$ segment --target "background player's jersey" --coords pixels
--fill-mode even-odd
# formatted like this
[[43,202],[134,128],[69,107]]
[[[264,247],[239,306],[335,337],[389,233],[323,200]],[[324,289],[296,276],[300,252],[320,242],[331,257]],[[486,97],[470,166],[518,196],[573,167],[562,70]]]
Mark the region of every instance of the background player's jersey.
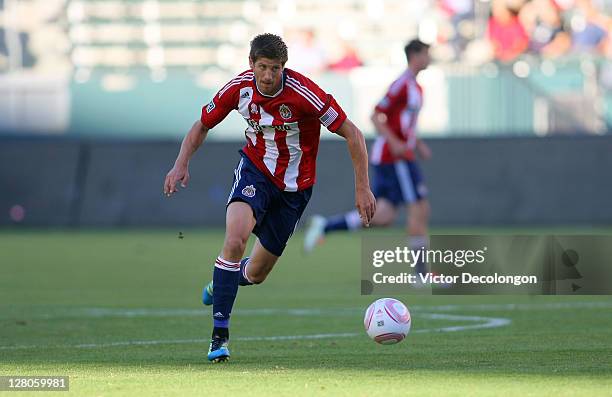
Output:
[[254,74],[251,70],[243,72],[224,86],[202,110],[201,122],[207,127],[211,129],[224,119],[231,110],[236,109],[244,118],[248,125],[245,132],[247,143],[242,150],[255,166],[272,180],[281,190],[294,191],[306,189],[315,183],[316,162],[321,124],[333,132],[337,131],[345,120],[347,116],[333,97],[325,92],[309,79],[293,70],[285,69],[281,89],[273,96],[264,95],[257,89]]
[[[418,116],[422,106],[422,88],[417,82],[412,72],[408,68],[400,77],[393,82],[383,99],[377,105],[375,110],[384,114],[387,116],[387,123],[393,133],[405,143],[406,147],[405,159],[414,160],[415,156],[414,150],[416,145],[416,127]],[[389,146],[384,137],[378,136],[372,148],[371,156],[370,160],[372,164],[386,164],[394,162],[398,159],[391,152]]]

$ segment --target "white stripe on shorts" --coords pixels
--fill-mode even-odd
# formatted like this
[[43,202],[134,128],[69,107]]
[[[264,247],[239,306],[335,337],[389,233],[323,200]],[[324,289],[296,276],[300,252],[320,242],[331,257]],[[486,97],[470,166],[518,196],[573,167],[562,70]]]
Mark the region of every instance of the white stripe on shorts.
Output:
[[234,171],[235,177],[235,181],[228,197],[227,202],[228,204],[231,199],[234,192],[241,178],[241,170],[243,163],[244,158],[241,157],[241,159],[237,167]]
[[394,165],[396,173],[400,186],[404,200],[408,203],[414,203],[417,199],[415,189],[412,178],[410,172],[406,163],[402,161],[397,161]]

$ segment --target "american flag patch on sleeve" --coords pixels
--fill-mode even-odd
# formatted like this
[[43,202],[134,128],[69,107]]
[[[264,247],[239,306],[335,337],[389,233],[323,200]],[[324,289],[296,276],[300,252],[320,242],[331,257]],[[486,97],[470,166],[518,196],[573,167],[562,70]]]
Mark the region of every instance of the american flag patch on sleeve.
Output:
[[320,121],[325,127],[329,127],[336,119],[338,117],[338,113],[331,107],[329,107],[329,109],[320,117]]

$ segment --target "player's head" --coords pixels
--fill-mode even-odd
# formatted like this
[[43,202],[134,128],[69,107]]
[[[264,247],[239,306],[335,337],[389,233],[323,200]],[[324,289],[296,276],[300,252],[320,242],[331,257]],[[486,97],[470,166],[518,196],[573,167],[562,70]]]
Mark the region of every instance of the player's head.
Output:
[[417,72],[426,69],[429,64],[431,60],[429,52],[429,45],[417,39],[413,39],[404,48],[405,55],[408,63],[411,69]]
[[250,45],[249,64],[254,73],[258,88],[266,95],[273,95],[279,90],[282,80],[282,75],[284,66],[288,59],[288,54],[287,47],[280,36],[267,33],[256,36],[251,42]]

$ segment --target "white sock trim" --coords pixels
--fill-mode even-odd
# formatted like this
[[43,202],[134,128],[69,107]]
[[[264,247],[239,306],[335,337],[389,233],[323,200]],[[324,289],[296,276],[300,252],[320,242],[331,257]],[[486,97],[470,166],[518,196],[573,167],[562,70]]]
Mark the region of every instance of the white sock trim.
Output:
[[240,263],[234,263],[226,260],[219,256],[216,260],[214,266],[222,270],[230,271],[235,272],[240,271]]

